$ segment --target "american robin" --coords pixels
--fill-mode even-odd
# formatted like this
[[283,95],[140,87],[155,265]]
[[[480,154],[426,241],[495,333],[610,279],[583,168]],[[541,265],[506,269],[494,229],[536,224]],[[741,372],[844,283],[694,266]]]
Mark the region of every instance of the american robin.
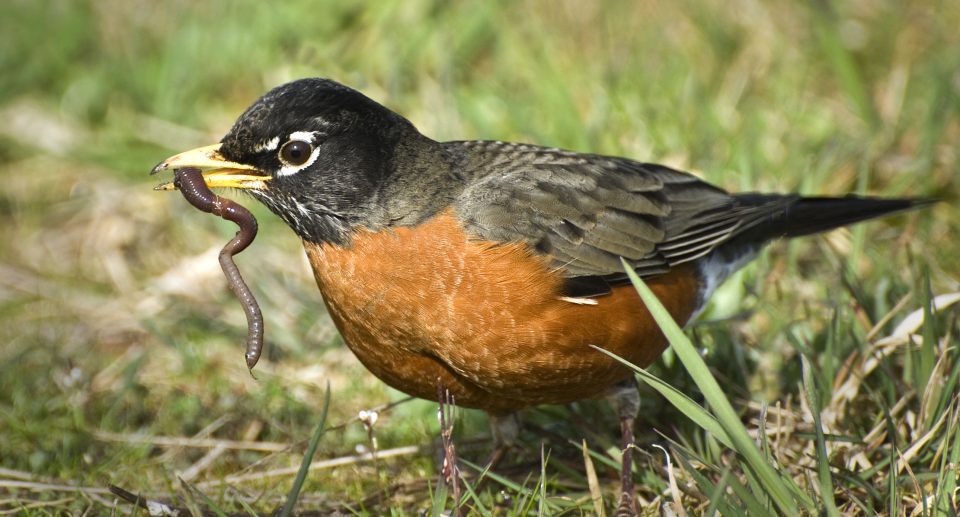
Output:
[[243,113],[220,143],[178,154],[157,165],[153,170],[200,167],[209,186],[242,188],[271,209],[301,237],[328,311],[348,346],[371,372],[388,384],[418,398],[437,399],[437,381],[453,394],[456,404],[489,412],[507,435],[512,431],[507,415],[527,407],[614,394],[619,402],[625,441],[632,440],[632,422],[637,406],[636,389],[621,389],[633,379],[630,371],[589,345],[600,347],[645,368],[666,348],[665,339],[623,272],[621,257],[646,281],[679,324],[691,320],[704,306],[714,289],[773,239],[813,234],[923,204],[923,200],[852,197],[803,197],[793,194],[729,193],[690,174],[664,166],[619,158],[502,141],[435,141],[420,133],[411,122],[353,89],[327,79],[310,78],[290,82],[268,92]]

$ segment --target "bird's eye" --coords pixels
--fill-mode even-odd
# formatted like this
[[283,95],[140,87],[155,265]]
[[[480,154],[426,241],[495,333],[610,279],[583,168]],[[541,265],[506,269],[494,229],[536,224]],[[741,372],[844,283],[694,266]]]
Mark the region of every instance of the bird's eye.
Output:
[[310,143],[300,140],[290,140],[283,145],[279,152],[279,159],[286,165],[295,167],[305,164],[309,159],[313,150]]

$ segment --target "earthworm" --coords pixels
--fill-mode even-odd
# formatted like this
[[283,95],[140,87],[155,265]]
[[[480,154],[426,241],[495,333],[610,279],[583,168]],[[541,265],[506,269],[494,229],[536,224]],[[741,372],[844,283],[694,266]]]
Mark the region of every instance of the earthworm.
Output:
[[241,252],[251,244],[257,234],[258,226],[256,219],[247,209],[233,201],[214,194],[206,184],[199,168],[188,167],[176,170],[174,184],[189,203],[200,210],[233,222],[239,226],[239,231],[222,249],[219,254],[219,261],[230,288],[242,304],[248,324],[245,358],[248,368],[252,370],[259,360],[262,351],[264,327],[262,314],[254,295],[244,281],[232,256]]

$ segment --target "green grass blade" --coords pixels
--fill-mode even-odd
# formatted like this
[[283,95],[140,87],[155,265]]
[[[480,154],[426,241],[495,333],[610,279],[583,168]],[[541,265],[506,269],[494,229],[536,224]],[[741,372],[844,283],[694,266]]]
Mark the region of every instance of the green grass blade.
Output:
[[758,479],[781,512],[790,515],[798,515],[797,501],[810,513],[816,510],[813,500],[800,491],[793,481],[777,472],[753,442],[738,415],[704,362],[682,330],[653,293],[626,262],[622,261],[625,270],[646,306],[658,324],[677,356],[700,389],[721,424],[734,444],[734,449],[743,456],[747,464],[756,474]]
[[496,472],[487,470],[483,467],[464,459],[459,459],[463,464],[473,469],[479,473],[484,473],[484,476],[489,478],[499,484],[515,492],[520,493],[531,494],[530,489],[520,485],[509,479],[496,473]]
[[[479,496],[469,482],[461,476],[461,480],[466,491],[461,501],[461,505],[468,500],[471,501],[474,507],[474,511],[480,515],[489,515],[491,511],[484,506]],[[481,475],[477,480],[482,479],[483,475]]]
[[[619,469],[621,466],[621,464],[605,454],[601,453],[588,449],[588,453],[592,459],[599,462],[603,465],[611,469]],[[575,445],[575,442],[571,442],[571,443]]]
[[727,487],[729,473],[729,469],[725,469],[720,479],[710,492],[709,499],[710,503],[704,514],[705,516],[712,517],[716,514],[721,507],[726,515],[730,512],[729,505],[722,504],[725,503],[723,496]]
[[898,491],[899,477],[898,469],[896,468],[898,456],[899,448],[897,441],[897,429],[896,425],[888,414],[885,419],[886,420],[888,432],[892,438],[888,456],[890,469],[889,470],[887,488],[888,488],[887,499],[888,515],[899,515],[900,504]]
[[744,515],[742,510],[731,505],[730,498],[726,494],[726,490],[729,484],[730,472],[729,466],[725,467],[721,473],[719,481],[715,484],[709,479],[694,468],[687,457],[688,451],[684,450],[680,447],[673,447],[677,452],[676,456],[686,471],[694,480],[701,492],[710,494],[709,499],[710,503],[707,509],[702,515],[707,516],[715,515],[718,510],[725,516]]
[[834,501],[834,488],[829,467],[829,460],[827,456],[824,433],[822,427],[820,411],[820,399],[818,387],[813,375],[811,365],[806,356],[801,356],[803,381],[813,418],[816,437],[817,469],[822,503],[826,514],[830,517],[840,517],[840,513]]
[[950,515],[952,510],[955,514],[957,507],[960,502],[960,497],[955,496],[959,474],[956,470],[960,464],[960,397],[956,397],[957,402],[953,410],[952,425],[947,426],[947,433],[943,440],[950,440],[950,432],[953,431],[953,441],[948,454],[944,454],[939,467],[935,513],[945,515]]
[[178,478],[180,482],[190,493],[198,495],[203,501],[206,504],[208,511],[219,517],[227,517],[225,512],[217,506],[215,502],[211,498],[182,479]]
[[544,445],[541,441],[541,458],[540,467],[539,494],[538,509],[537,514],[540,516],[546,515],[546,503],[547,499],[546,492],[546,482],[547,480],[546,467],[548,456],[545,452]]
[[745,515],[769,515],[771,511],[757,496],[735,476],[728,476],[728,483],[729,487],[745,506],[746,510]]
[[727,447],[733,449],[733,443],[720,423],[706,409],[665,381],[610,352],[592,345],[591,347],[611,357],[634,370],[640,379],[659,393],[686,416],[707,431]]
[[[921,328],[922,341],[918,351],[919,358],[917,366],[916,387],[919,394],[925,392],[937,359],[937,340],[936,321],[934,317],[934,296],[931,289],[929,270],[925,269],[923,275],[922,283],[923,289],[923,322]],[[928,418],[927,426],[931,425],[936,416],[932,411]]]
[[446,509],[446,504],[449,494],[449,489],[445,483],[440,483],[436,490],[432,491],[430,495],[431,505],[431,517],[442,517]]
[[864,122],[872,127],[877,127],[880,121],[879,117],[868,92],[868,87],[864,80],[863,75],[853,57],[844,45],[840,36],[837,17],[833,11],[833,7],[829,1],[812,2],[814,25],[822,51],[846,94],[857,107]]
[[240,498],[239,502],[240,506],[246,511],[247,515],[255,516],[260,514],[246,501]]
[[[955,393],[957,393],[957,385],[960,380],[960,360],[955,362],[950,374],[947,377],[947,379],[942,388],[941,394],[936,409],[931,413],[934,415],[939,415],[948,410],[949,406],[954,402]],[[956,349],[952,350],[948,350],[945,355],[956,354]]]
[[[461,460],[465,465],[479,472],[485,472],[485,476],[524,497],[524,511],[518,514],[525,515],[532,510],[532,506],[537,500],[540,494],[540,485],[535,489],[531,489],[520,485],[507,478],[496,473],[485,469],[476,464],[466,460]],[[557,511],[558,507],[553,503],[544,498],[544,507],[547,514]]]
[[289,517],[292,513],[300,492],[308,474],[310,465],[317,449],[321,436],[324,434],[326,421],[331,399],[331,392],[328,380],[319,423],[309,443],[293,485],[286,499],[286,501],[280,513],[280,517]]

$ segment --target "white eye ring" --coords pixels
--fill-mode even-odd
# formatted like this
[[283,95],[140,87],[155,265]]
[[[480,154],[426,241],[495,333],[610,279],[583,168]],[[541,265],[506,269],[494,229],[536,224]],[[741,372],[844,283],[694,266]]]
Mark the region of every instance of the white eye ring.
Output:
[[278,176],[286,176],[294,174],[312,165],[317,159],[319,152],[319,148],[313,145],[315,140],[316,132],[299,131],[290,134],[288,140],[280,148],[277,155],[281,162],[282,166],[277,173]]

